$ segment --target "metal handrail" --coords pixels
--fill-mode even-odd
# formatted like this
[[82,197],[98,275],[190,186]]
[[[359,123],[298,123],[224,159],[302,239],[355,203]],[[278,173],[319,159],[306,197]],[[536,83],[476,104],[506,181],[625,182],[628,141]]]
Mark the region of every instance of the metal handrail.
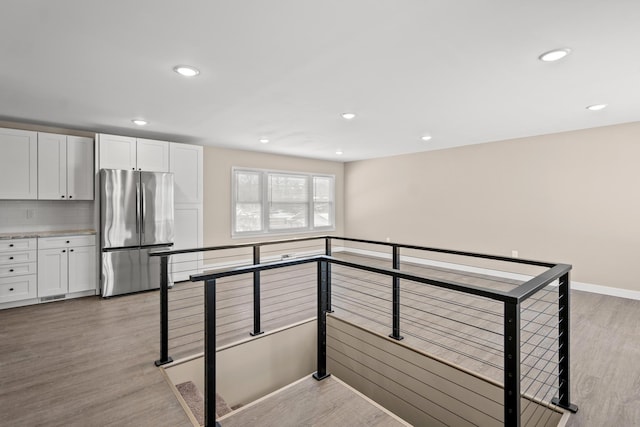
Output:
[[292,243],[316,240],[324,240],[328,239],[370,244],[416,250],[485,259],[551,268],[557,264],[521,258],[516,258],[473,252],[446,249],[407,244],[377,241],[329,235],[307,237],[254,242],[184,249],[170,249],[172,250],[160,249],[149,254],[152,256],[173,255],[199,252],[223,250],[251,247],[258,247],[288,243]]
[[[359,264],[324,255],[317,255],[295,259],[221,269],[205,273],[192,275],[190,281],[205,281],[205,340],[209,344],[205,344],[205,411],[206,425],[217,425],[214,410],[210,408],[211,402],[215,402],[215,368],[216,364],[215,333],[215,305],[216,279],[316,262],[318,263],[318,293],[317,370],[313,377],[319,380],[329,377],[326,367],[326,314],[328,310],[326,295],[329,294],[327,275],[327,265],[335,264],[405,280],[409,280],[434,286],[501,301],[504,306],[504,425],[520,427],[521,420],[520,405],[520,303],[532,295],[534,289],[546,286],[555,280],[560,279],[561,299],[568,298],[568,272],[572,266],[560,264],[525,284],[527,292],[523,295],[514,295],[510,292],[494,291],[446,280],[435,280],[394,269],[382,268]],[[560,341],[559,345],[561,369],[559,374],[560,396],[554,403],[573,412],[577,411],[577,406],[571,404],[569,397],[569,348],[568,299],[560,308]]]
[[[216,279],[244,274],[253,274],[254,300],[254,329],[250,335],[260,335],[260,272],[314,262],[318,263],[318,369],[314,377],[319,380],[331,375],[326,372],[326,313],[331,311],[331,265],[335,264],[387,276],[393,278],[392,308],[393,331],[390,337],[400,340],[400,280],[407,280],[487,298],[501,302],[504,307],[504,425],[520,426],[520,304],[540,290],[557,280],[559,281],[559,364],[559,382],[560,392],[553,404],[575,412],[578,408],[571,403],[569,390],[569,276],[571,265],[559,264],[516,258],[403,244],[333,236],[315,236],[310,237],[177,250],[159,250],[149,255],[161,257],[161,356],[156,365],[168,363],[171,359],[168,354],[168,260],[170,255],[253,247],[253,264],[219,269],[189,276],[192,282],[205,281],[205,367],[206,371],[205,390],[205,415],[208,425],[215,425],[215,410],[209,411],[209,402],[215,402],[215,287]],[[438,280],[410,273],[400,270],[400,249],[418,250],[538,266],[548,268],[544,272],[508,291],[495,290],[448,280]],[[331,256],[331,244],[333,240],[380,245],[392,248],[392,268],[377,267],[355,263]],[[325,254],[264,263],[260,262],[260,248],[264,246],[314,240],[325,240]]]

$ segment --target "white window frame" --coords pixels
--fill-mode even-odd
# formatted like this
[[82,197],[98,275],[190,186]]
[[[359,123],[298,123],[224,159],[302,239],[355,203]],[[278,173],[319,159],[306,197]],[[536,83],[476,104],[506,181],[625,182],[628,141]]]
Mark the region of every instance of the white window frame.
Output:
[[[232,238],[239,238],[255,236],[261,236],[310,233],[325,231],[335,231],[335,175],[319,173],[313,173],[250,168],[242,167],[232,167],[231,176],[231,234]],[[290,175],[294,177],[306,177],[308,194],[307,201],[307,227],[301,228],[279,229],[269,229],[269,220],[270,204],[268,191],[269,191],[269,174],[280,175]],[[236,232],[236,201],[237,188],[236,175],[238,172],[255,173],[261,174],[260,184],[261,186],[261,231]],[[324,178],[329,178],[331,181],[330,198],[330,226],[314,227],[314,208],[316,203],[313,196],[314,188],[313,181],[315,177]]]

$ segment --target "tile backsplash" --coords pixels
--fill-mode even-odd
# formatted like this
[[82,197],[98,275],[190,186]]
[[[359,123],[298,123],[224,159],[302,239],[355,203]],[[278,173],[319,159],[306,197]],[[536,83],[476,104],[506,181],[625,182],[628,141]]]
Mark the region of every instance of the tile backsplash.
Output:
[[34,200],[10,201],[2,200],[0,204],[0,233],[27,231],[52,231],[70,229],[93,229],[97,228],[94,222],[94,201],[50,201]]

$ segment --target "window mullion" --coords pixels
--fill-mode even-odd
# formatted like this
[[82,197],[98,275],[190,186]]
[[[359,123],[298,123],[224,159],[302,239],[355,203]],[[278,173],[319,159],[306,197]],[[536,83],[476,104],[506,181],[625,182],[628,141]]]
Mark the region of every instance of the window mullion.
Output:
[[263,199],[261,205],[262,203],[263,213],[262,217],[263,223],[263,233],[270,233],[269,222],[270,224],[270,207],[271,203],[269,190],[270,178],[269,173],[265,171],[261,175],[262,190],[262,195]]

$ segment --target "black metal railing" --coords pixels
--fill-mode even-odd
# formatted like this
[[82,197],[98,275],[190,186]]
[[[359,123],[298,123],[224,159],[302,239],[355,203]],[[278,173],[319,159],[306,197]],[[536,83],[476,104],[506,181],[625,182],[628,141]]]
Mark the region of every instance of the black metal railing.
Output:
[[[202,254],[205,262],[216,264],[229,264],[234,265],[259,264],[266,261],[290,256],[291,252],[310,254],[326,254],[330,249],[330,240],[323,236],[261,242],[156,252],[153,256],[160,256],[167,264],[160,263],[164,273],[160,286],[161,304],[161,355],[155,364],[160,365],[173,361],[170,351],[184,357],[201,352],[204,339],[204,330],[196,327],[203,322],[204,292],[193,286],[186,286],[181,283],[171,288],[171,275],[192,267],[192,262],[174,260],[184,254]],[[283,297],[289,292],[286,286],[274,286],[274,282],[280,279],[274,275],[265,277],[258,270],[253,274],[251,295],[247,294],[242,296],[243,300],[251,298],[251,305],[245,312],[250,314],[251,320],[247,317],[237,320],[226,320],[218,325],[238,332],[227,333],[222,339],[228,343],[236,341],[242,334],[239,330],[245,327],[247,336],[256,336],[262,333],[266,323],[267,328],[279,323],[275,319],[275,305],[285,299],[291,300],[286,306],[290,316],[302,320],[315,315],[315,310],[302,306],[295,308],[296,299],[303,300],[314,294],[315,284],[311,283],[313,272],[301,272],[297,280],[298,288],[292,296]],[[223,304],[231,304],[238,300],[237,293],[229,291],[229,297],[219,296],[219,301]],[[309,282],[308,292],[299,285],[304,282]],[[265,298],[265,287],[269,297]],[[237,286],[245,286],[243,281]]]
[[[521,426],[522,360],[521,324],[523,303],[558,280],[557,326],[558,337],[554,354],[557,359],[557,395],[552,398],[552,404],[574,412],[578,409],[570,401],[569,324],[569,279],[570,265],[558,264],[468,252],[330,236],[308,238],[159,252],[151,255],[163,258],[162,268],[167,270],[169,256],[178,254],[243,247],[253,247],[253,264],[191,275],[191,282],[204,281],[204,297],[205,385],[206,425],[215,425],[215,394],[216,282],[221,278],[252,274],[254,299],[253,309],[254,327],[250,334],[255,335],[263,332],[260,323],[260,272],[311,263],[317,263],[317,301],[318,339],[317,370],[314,376],[319,380],[328,376],[326,361],[326,314],[331,311],[332,265],[391,278],[391,292],[392,312],[389,320],[392,338],[401,340],[401,283],[405,281],[458,292],[495,301],[502,305],[502,348],[504,396],[504,426]],[[546,270],[521,284],[514,285],[507,289],[495,289],[444,279],[438,279],[401,270],[401,249],[446,254],[541,267]],[[335,240],[347,242],[385,246],[391,249],[391,268],[352,262],[332,256],[332,244]],[[324,254],[266,263],[260,263],[260,247],[271,245],[312,240],[324,240]],[[169,290],[167,275],[165,271],[161,277],[161,357],[155,364],[160,365],[171,361],[166,343],[168,322],[166,299]]]

